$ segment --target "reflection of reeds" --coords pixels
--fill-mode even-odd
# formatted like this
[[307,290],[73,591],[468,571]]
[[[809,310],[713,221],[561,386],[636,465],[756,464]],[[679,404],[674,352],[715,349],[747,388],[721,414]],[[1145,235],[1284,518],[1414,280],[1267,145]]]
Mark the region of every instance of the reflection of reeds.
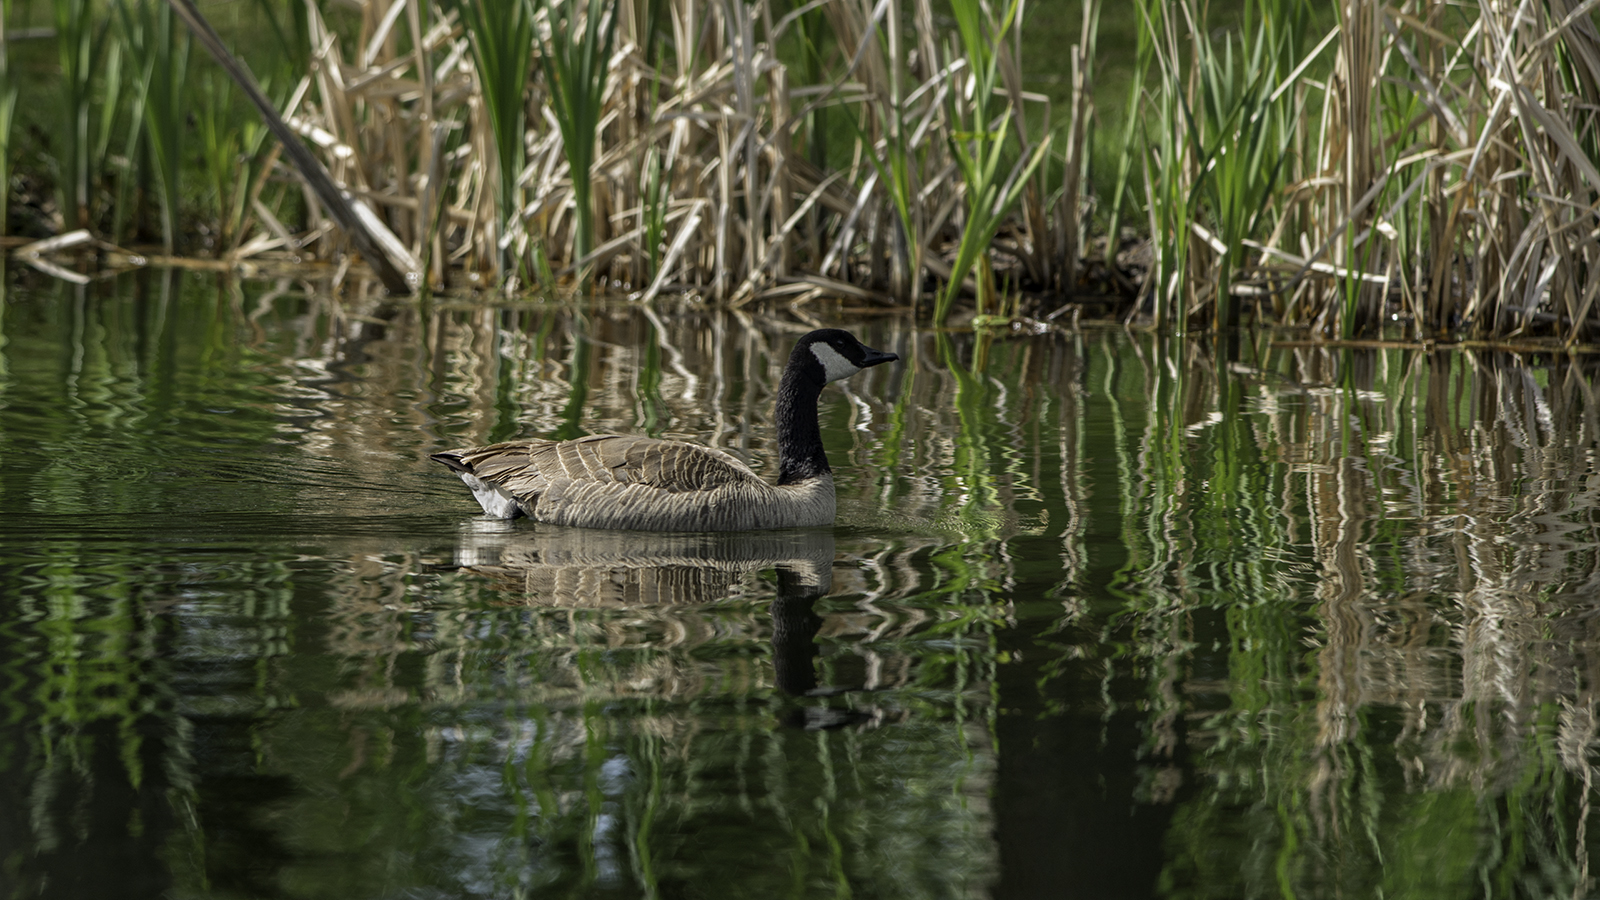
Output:
[[[984,777],[1004,659],[998,649],[1059,600],[1060,619],[1023,648],[1044,681],[1081,678],[1085,659],[1105,668],[1104,700],[1084,699],[1144,728],[1142,802],[1172,803],[1172,879],[1205,878],[1218,895],[1375,893],[1374,885],[1431,877],[1456,894],[1489,882],[1501,893],[1583,894],[1585,821],[1594,772],[1600,637],[1591,599],[1600,589],[1595,368],[1582,357],[1535,360],[1498,354],[1308,348],[1249,341],[1230,362],[1217,344],[1112,332],[1006,338],[922,333],[885,321],[861,332],[906,360],[826,393],[821,413],[844,504],[833,590],[815,604],[817,681],[869,690],[826,700],[896,727],[844,729],[836,738],[854,752],[915,734],[919,778]],[[149,460],[172,434],[217,437],[216,407],[236,408],[242,434],[274,455],[226,469],[226,495],[207,498],[188,481],[103,479],[60,455],[17,485],[54,510],[136,512],[172,503],[341,511],[324,556],[239,567],[207,559],[166,570],[63,551],[26,567],[16,594],[43,583],[52,602],[28,606],[25,653],[62,656],[47,699],[17,689],[0,697],[39,723],[127,716],[130,682],[173,678],[125,663],[141,619],[116,604],[172,616],[173,656],[227,670],[225,691],[175,687],[196,717],[284,711],[249,744],[278,765],[309,747],[341,759],[333,794],[384,778],[471,777],[519,797],[525,829],[582,832],[608,752],[656,779],[630,809],[659,811],[694,794],[684,763],[717,742],[760,741],[773,758],[818,760],[779,733],[771,578],[758,570],[633,582],[608,572],[507,582],[452,568],[470,501],[424,458],[436,446],[574,428],[688,435],[772,468],[771,392],[793,332],[781,322],[696,307],[645,312],[623,306],[408,304],[302,295],[175,292],[176,278],[103,299],[86,293],[5,305],[3,439],[79,448],[99,461]],[[739,777],[783,779],[783,767],[756,751],[719,745]],[[145,577],[168,587],[126,598],[117,586]],[[392,523],[421,520],[433,538],[392,534]],[[447,808],[499,802],[439,792]],[[217,371],[237,372],[247,388],[218,387]],[[85,673],[105,679],[92,697],[79,690]]]
[[[418,441],[478,441],[522,435],[647,430],[694,437],[745,455],[761,471],[773,468],[772,398],[779,365],[794,335],[773,325],[710,313],[641,316],[626,308],[590,310],[578,325],[565,307],[441,307],[430,312],[426,329],[434,348],[425,388],[408,381],[419,373],[409,359],[422,327],[417,308],[372,306],[341,313],[340,305],[317,305],[294,326],[307,353],[322,361],[308,367],[307,395],[336,413],[309,423],[298,439],[317,457],[356,459],[377,453],[421,458]],[[878,504],[893,510],[895,526],[922,530],[925,536],[899,538],[842,573],[834,598],[819,607],[828,668],[872,690],[908,691],[908,704],[945,696],[950,679],[977,686],[990,680],[983,652],[989,630],[1010,608],[996,590],[1006,580],[1005,565],[990,558],[997,542],[1023,525],[1004,507],[1021,496],[1038,503],[1036,480],[1055,477],[1051,430],[1027,436],[1029,448],[960,452],[955,471],[884,485],[870,456],[880,452],[879,441],[867,435],[886,420],[881,382],[895,373],[874,371],[847,395],[828,392],[827,439],[848,517],[869,524]],[[738,603],[767,591],[748,571],[660,566],[647,573],[581,566],[527,565],[485,559],[444,586],[460,606],[533,607],[558,669],[547,673],[561,689],[546,699],[565,703],[668,691],[672,697],[695,697],[734,677],[756,692],[769,684],[759,670],[724,671],[705,661],[731,642],[765,642],[772,624]],[[933,400],[953,387],[931,370],[907,381],[904,457],[891,455],[889,466],[945,468],[944,456],[916,453],[957,426],[956,411]],[[1025,412],[1009,408],[998,426],[982,421],[1000,393],[990,379],[964,371],[962,420],[974,439],[992,445],[999,435],[1018,436]],[[351,653],[368,652],[367,638],[404,632],[364,618],[409,616],[409,603],[387,596],[367,598],[348,627]],[[323,388],[319,374],[346,357],[342,342],[359,345],[366,390],[349,393]],[[618,651],[615,668],[576,675],[582,648],[600,644]],[[404,700],[382,682],[339,700],[362,707]],[[1004,347],[995,351],[999,365],[1046,365],[1051,356],[1014,356]],[[380,435],[357,424],[397,416],[389,404],[408,410]],[[363,321],[384,315],[383,340],[371,340]],[[871,339],[907,352],[905,335]],[[712,596],[687,606],[671,599],[687,593]],[[929,642],[952,641],[959,649],[929,653]],[[921,571],[931,564],[944,574],[930,585]],[[433,634],[428,646],[441,651],[453,640]],[[945,545],[957,536],[982,539],[958,548]],[[447,493],[431,472],[417,475]],[[916,357],[932,358],[930,337]],[[513,640],[534,639],[519,624]],[[850,500],[859,493],[875,498],[870,505]],[[376,576],[363,568],[358,584]],[[351,511],[367,501],[353,495]]]
[[[740,846],[777,846],[789,872],[844,874],[852,885],[938,883],[937,896],[978,890],[994,872],[990,796],[994,783],[993,632],[1008,610],[996,537],[967,547],[951,529],[887,536],[857,526],[833,593],[817,601],[816,677],[845,694],[785,699],[777,689],[773,579],[760,570],[676,581],[699,593],[683,601],[670,571],[643,596],[614,591],[619,580],[588,567],[585,595],[552,578],[503,582],[455,567],[459,497],[426,467],[425,444],[504,427],[521,434],[564,427],[580,381],[589,398],[575,418],[583,428],[633,428],[654,414],[663,430],[732,444],[771,469],[770,414],[776,377],[795,334],[779,322],[695,309],[646,317],[627,307],[590,309],[580,330],[568,306],[422,306],[302,295],[287,281],[262,292],[247,282],[220,296],[204,279],[128,278],[120,295],[69,294],[5,306],[6,341],[0,344],[0,442],[79,446],[94,458],[88,478],[75,454],[5,483],[65,516],[91,507],[126,522],[160,509],[194,511],[198,556],[80,546],[72,531],[42,537],[54,550],[0,572],[21,617],[3,636],[10,685],[0,696],[17,721],[0,737],[31,787],[28,824],[37,847],[71,831],[61,791],[91,770],[101,799],[120,773],[185,814],[159,839],[199,846],[215,801],[201,785],[222,771],[284,786],[241,807],[276,810],[271,830],[290,844],[348,856],[347,874],[407,843],[426,859],[383,877],[412,884],[477,865],[492,879],[545,867],[604,875],[606,854],[684,877],[683,836],[740,821]],[[848,396],[829,389],[823,418],[841,482],[860,495],[882,479],[872,462],[888,376],[876,370]],[[217,552],[218,508],[250,522],[280,514],[283,545]],[[139,476],[173,461],[175,433],[204,450],[200,474]],[[937,511],[942,487],[906,479],[893,492]],[[837,710],[829,731],[786,726],[795,710]],[[202,854],[174,863],[173,881],[199,886],[206,871]],[[884,325],[873,342],[906,350],[910,334]],[[206,452],[231,439],[258,449],[259,457]],[[307,555],[304,528],[326,528],[329,544]],[[528,849],[577,846],[567,865]],[[938,411],[912,426],[920,439],[941,427]],[[944,385],[922,381],[908,390],[921,400]],[[994,479],[1028,477],[1013,466]]]
[[[1550,888],[1571,893],[1579,864],[1557,798],[1573,784],[1592,782],[1595,695],[1588,677],[1600,660],[1588,599],[1600,584],[1600,543],[1590,513],[1600,505],[1584,454],[1592,439],[1593,370],[1578,362],[1539,369],[1517,358],[1390,352],[1335,353],[1261,349],[1259,365],[1223,373],[1194,345],[1158,349],[1145,381],[1157,391],[1187,390],[1154,399],[1146,426],[1118,442],[1140,451],[1123,456],[1124,496],[1149,498],[1151,507],[1124,512],[1132,559],[1117,590],[1129,597],[1136,659],[1150,659],[1151,751],[1164,753],[1172,738],[1164,728],[1185,678],[1173,658],[1216,664],[1175,621],[1216,616],[1229,637],[1227,682],[1192,683],[1187,742],[1205,753],[1198,765],[1203,795],[1183,836],[1203,855],[1235,840],[1203,837],[1210,829],[1229,827],[1204,809],[1240,803],[1253,822],[1244,871],[1230,875],[1206,870],[1212,884],[1311,886],[1335,877],[1352,890],[1396,857],[1367,844],[1363,834],[1389,833],[1414,810],[1418,829],[1396,839],[1428,842],[1462,798],[1491,796],[1524,812],[1502,821],[1474,809],[1477,832],[1505,842],[1504,856],[1485,857],[1461,843],[1442,842],[1434,849],[1494,883],[1523,878],[1528,867],[1542,866]],[[1182,853],[1173,870],[1191,877],[1204,861]],[[1384,796],[1391,778],[1402,778],[1417,796]],[[1180,422],[1163,422],[1159,409],[1184,409]],[[1157,375],[1170,365],[1181,379]]]

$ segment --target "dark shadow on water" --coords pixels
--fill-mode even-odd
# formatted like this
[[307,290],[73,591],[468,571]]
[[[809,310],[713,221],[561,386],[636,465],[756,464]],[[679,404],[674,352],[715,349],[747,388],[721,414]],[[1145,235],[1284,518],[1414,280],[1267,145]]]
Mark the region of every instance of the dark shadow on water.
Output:
[[1040,716],[1034,703],[1040,681],[1036,667],[1024,664],[1001,667],[999,686],[1001,714],[996,725],[998,752],[995,798],[995,825],[1001,876],[993,896],[999,900],[1066,898],[1074,900],[1128,900],[1159,896],[1158,883],[1166,856],[1164,842],[1176,805],[1188,797],[1185,788],[1165,803],[1140,802],[1150,771],[1136,762],[1143,741],[1139,716],[1127,712],[1108,718],[1092,713],[1100,699],[1094,696],[1058,697],[1071,712]]
[[[42,760],[29,722],[0,725],[0,753],[5,759],[0,779],[0,895],[11,897],[160,897],[173,885],[172,871],[164,851],[175,824],[166,764],[170,748],[162,722],[149,716],[133,726],[137,738],[115,722],[103,718],[76,728],[53,750],[51,760]],[[130,777],[130,764],[139,775]]]

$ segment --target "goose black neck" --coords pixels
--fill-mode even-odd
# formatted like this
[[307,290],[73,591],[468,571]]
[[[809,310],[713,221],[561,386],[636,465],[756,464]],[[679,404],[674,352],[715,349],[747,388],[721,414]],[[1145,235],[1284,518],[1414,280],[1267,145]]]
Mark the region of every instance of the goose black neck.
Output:
[[831,473],[821,440],[817,404],[823,385],[821,381],[802,367],[791,363],[786,369],[780,383],[776,407],[777,435],[779,454],[779,485],[792,484]]

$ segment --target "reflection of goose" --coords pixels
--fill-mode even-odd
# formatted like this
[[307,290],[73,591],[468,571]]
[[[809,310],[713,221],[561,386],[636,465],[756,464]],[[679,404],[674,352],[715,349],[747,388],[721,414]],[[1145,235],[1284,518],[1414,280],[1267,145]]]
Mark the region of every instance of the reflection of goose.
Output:
[[768,531],[751,534],[667,534],[644,543],[626,532],[569,528],[512,529],[502,526],[464,531],[456,563],[524,593],[526,599],[541,606],[568,608],[639,608],[711,603],[729,596],[743,577],[766,569],[777,569],[777,596],[772,605],[774,666],[778,688],[792,695],[804,695],[817,687],[813,659],[816,654],[814,638],[822,622],[812,611],[813,602],[831,589],[835,547],[831,529]]
[[513,518],[522,515],[550,524],[656,531],[733,531],[829,525],[835,517],[834,483],[820,435],[816,403],[825,384],[899,357],[867,347],[846,331],[825,328],[802,336],[791,355],[780,382],[776,412],[779,476],[776,486],[768,483],[726,452],[688,443],[633,436],[597,435],[570,441],[525,440],[442,452],[431,457],[457,472],[490,517]]
[[780,567],[777,572],[778,591],[771,608],[773,624],[773,662],[777,687],[789,695],[800,696],[813,692],[818,687],[813,660],[817,654],[814,639],[823,622],[813,609],[816,599],[827,591],[818,591],[806,583],[804,576],[790,569]]
[[702,533],[666,534],[642,542],[636,534],[605,530],[543,527],[523,530],[481,521],[477,527],[462,530],[456,564],[518,587],[537,604],[563,608],[698,604],[725,599],[742,576],[775,567],[791,575],[797,590],[819,597],[831,589],[834,540],[831,529],[767,531],[748,534]]

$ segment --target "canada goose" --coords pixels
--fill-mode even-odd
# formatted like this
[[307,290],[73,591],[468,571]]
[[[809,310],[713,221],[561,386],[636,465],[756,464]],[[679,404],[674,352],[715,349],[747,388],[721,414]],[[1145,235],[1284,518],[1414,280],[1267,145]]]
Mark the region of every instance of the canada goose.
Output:
[[779,476],[776,485],[769,484],[729,453],[693,444],[634,436],[596,435],[568,441],[524,440],[442,452],[431,457],[456,471],[488,515],[505,519],[525,515],[538,522],[585,527],[657,531],[732,531],[826,525],[833,523],[836,509],[834,484],[820,435],[816,404],[823,386],[872,366],[899,359],[896,354],[868,348],[843,329],[820,329],[799,339],[782,374],[776,405]]

